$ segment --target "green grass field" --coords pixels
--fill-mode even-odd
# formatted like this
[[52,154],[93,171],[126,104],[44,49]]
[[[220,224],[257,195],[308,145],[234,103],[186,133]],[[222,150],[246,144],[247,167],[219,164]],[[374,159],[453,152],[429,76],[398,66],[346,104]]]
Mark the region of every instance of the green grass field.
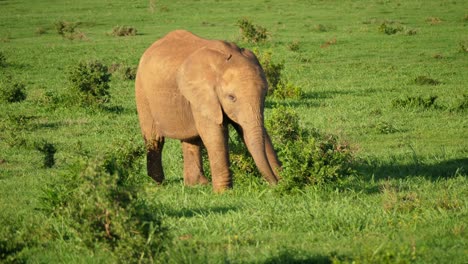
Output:
[[[468,4],[463,1],[321,1],[317,0],[185,1],[88,1],[44,1],[0,0],[0,81],[4,87],[14,83],[23,83],[27,98],[22,102],[0,102],[0,263],[114,263],[118,262],[169,263],[466,263],[468,252],[468,186],[467,182],[468,150]],[[90,184],[82,179],[87,175],[105,175],[97,164],[113,153],[143,146],[134,101],[134,82],[114,74],[110,82],[110,102],[103,107],[83,107],[73,102],[68,79],[70,68],[83,61],[98,60],[109,66],[119,64],[135,68],[143,51],[157,39],[174,29],[187,29],[203,37],[233,41],[244,47],[271,53],[273,61],[285,63],[282,78],[301,88],[305,94],[301,99],[267,99],[266,119],[275,106],[288,106],[297,112],[304,127],[335,135],[353,149],[356,175],[343,182],[309,186],[292,193],[283,193],[256,180],[244,180],[223,195],[213,194],[210,186],[190,188],[183,186],[180,142],[168,140],[164,152],[166,183],[158,187],[146,177],[143,157],[137,154],[129,176],[135,185],[129,204],[101,199],[128,195],[119,188],[106,191],[112,180]],[[253,44],[242,40],[237,21],[245,17],[267,29],[270,37],[263,43]],[[111,34],[115,26],[136,27],[137,35],[118,37]],[[56,148],[52,168],[44,166],[45,142]],[[55,27],[59,21],[77,25],[74,31],[61,36]],[[234,178],[245,178],[237,173]]]

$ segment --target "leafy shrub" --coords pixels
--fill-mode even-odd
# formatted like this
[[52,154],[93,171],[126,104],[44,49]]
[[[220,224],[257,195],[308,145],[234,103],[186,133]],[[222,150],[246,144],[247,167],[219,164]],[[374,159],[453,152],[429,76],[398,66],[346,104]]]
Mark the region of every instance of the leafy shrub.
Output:
[[464,94],[461,100],[458,100],[458,102],[456,102],[454,106],[450,107],[450,110],[453,111],[464,111],[468,109],[468,95],[466,94]]
[[82,103],[89,105],[106,103],[110,100],[109,87],[109,83],[111,74],[108,71],[108,67],[98,61],[90,61],[88,62],[81,62],[77,65],[69,70],[68,78],[72,88],[80,101]]
[[317,24],[312,27],[312,31],[317,32],[328,32],[333,30],[337,28],[336,27],[331,25]]
[[266,41],[268,37],[268,34],[267,29],[261,26],[255,25],[247,18],[242,18],[237,21],[237,26],[239,26],[241,35],[244,41],[254,43],[258,43]]
[[442,82],[439,81],[426,76],[419,76],[415,78],[414,82],[419,85],[438,85]]
[[405,28],[401,25],[388,22],[383,22],[379,27],[379,32],[385,33],[385,34],[390,35],[397,34],[395,33],[402,32],[404,29]]
[[111,76],[115,76],[120,79],[125,80],[134,80],[136,77],[137,68],[116,63],[115,63],[110,66],[108,71],[113,75]]
[[115,26],[112,31],[111,35],[116,36],[134,36],[138,33],[137,32],[136,28],[127,26]]
[[333,182],[343,182],[346,178],[355,174],[353,167],[354,159],[349,145],[339,142],[336,136],[332,135],[322,134],[315,130],[308,130],[301,126],[298,114],[291,109],[280,107],[273,110],[270,118],[266,123],[268,130],[272,136],[273,143],[283,164],[283,169],[281,173],[282,179],[279,188],[280,192],[288,192],[303,188],[306,185],[317,185]]
[[272,53],[271,51],[267,51],[261,54],[258,50],[254,49],[254,50],[265,73],[265,77],[266,77],[268,83],[269,89],[268,93],[273,94],[275,90],[278,86],[280,84],[282,73],[283,68],[284,70],[284,64],[283,62],[279,63],[274,63],[272,60]]
[[[335,182],[343,182],[346,178],[355,174],[353,167],[354,159],[349,145],[338,142],[337,136],[322,134],[315,130],[309,130],[301,126],[298,114],[290,108],[283,107],[279,107],[272,110],[270,117],[266,119],[265,124],[283,166],[281,173],[282,178],[277,190],[281,193],[287,193],[296,191],[301,189],[308,185],[317,185]],[[232,166],[236,181],[247,173],[256,176],[260,179],[260,174],[257,172],[254,161],[250,157],[245,150],[236,145],[233,149]]]
[[332,45],[335,45],[337,42],[336,38],[335,38],[328,40],[321,45],[320,47],[323,48],[327,48]]
[[385,134],[391,134],[401,131],[389,122],[382,121],[384,122],[379,122],[376,126],[375,124],[375,128],[378,133]]
[[268,93],[270,95],[274,98],[281,99],[291,98],[296,99],[300,99],[304,94],[303,90],[300,87],[293,84],[282,79],[282,72],[284,68],[284,62],[276,63],[272,61],[272,52],[268,51],[261,54],[257,49],[254,49],[254,53],[256,53],[262,67],[265,73],[269,88]]
[[401,99],[396,99],[392,101],[392,105],[393,107],[402,108],[409,108],[407,107],[416,108],[421,108],[426,109],[437,108],[437,106],[435,103],[438,97],[436,96],[431,96],[424,98],[420,96],[416,97],[410,97],[409,95],[409,97]]
[[459,48],[460,52],[464,53],[468,53],[468,41],[460,41],[459,44]]
[[55,26],[57,33],[63,37],[71,40],[78,39],[86,39],[86,35],[77,29],[77,27],[82,23],[78,22],[58,21],[56,23],[55,21]]
[[7,61],[6,56],[1,50],[0,53],[0,67],[6,67],[7,65]]
[[4,79],[0,84],[0,93],[1,99],[5,102],[13,103],[16,102],[20,102],[26,99],[27,95],[26,96],[25,86],[23,83],[14,81],[11,77]]
[[41,152],[44,156],[43,165],[45,168],[50,168],[54,166],[55,164],[55,157],[54,157],[57,150],[53,144],[46,141],[44,141],[35,145],[36,149]]
[[55,239],[72,241],[91,250],[103,250],[110,251],[117,259],[137,262],[152,263],[164,249],[169,236],[162,224],[162,219],[155,214],[155,210],[142,195],[145,191],[142,182],[138,178],[141,157],[144,152],[141,147],[126,146],[124,145],[114,152],[106,155],[102,158],[86,161],[78,173],[70,173],[61,181],[50,185],[44,189],[42,200],[42,209],[50,215],[52,219],[57,219],[57,225],[61,226],[62,232],[54,232]]
[[300,50],[300,42],[296,40],[295,40],[291,42],[287,45],[287,47],[288,49],[295,52]]
[[378,31],[389,35],[393,35],[401,32],[405,34],[406,35],[414,35],[418,34],[416,29],[408,28],[404,26],[399,23],[392,21],[385,21],[379,26]]

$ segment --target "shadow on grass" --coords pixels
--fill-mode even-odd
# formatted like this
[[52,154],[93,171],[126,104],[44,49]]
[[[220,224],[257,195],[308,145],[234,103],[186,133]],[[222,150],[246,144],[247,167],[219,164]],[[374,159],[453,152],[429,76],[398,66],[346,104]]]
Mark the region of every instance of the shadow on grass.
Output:
[[457,176],[462,176],[466,177],[468,165],[468,158],[456,159],[448,160],[433,164],[426,164],[415,161],[409,164],[387,163],[383,163],[379,161],[369,161],[358,166],[357,170],[367,177],[371,177],[373,175],[375,180],[379,179],[394,178],[399,179],[416,176],[421,176],[433,181],[443,178],[449,178]]

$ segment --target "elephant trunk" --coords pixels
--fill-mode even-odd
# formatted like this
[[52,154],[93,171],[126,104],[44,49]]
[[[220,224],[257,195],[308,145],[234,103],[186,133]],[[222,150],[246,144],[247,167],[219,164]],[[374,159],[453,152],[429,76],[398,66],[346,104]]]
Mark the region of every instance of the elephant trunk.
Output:
[[277,169],[279,163],[276,158],[276,154],[270,152],[274,149],[272,147],[271,142],[262,125],[252,128],[248,129],[247,128],[243,134],[245,143],[256,164],[256,165],[260,172],[267,181],[271,184],[276,184],[279,178],[273,169]]

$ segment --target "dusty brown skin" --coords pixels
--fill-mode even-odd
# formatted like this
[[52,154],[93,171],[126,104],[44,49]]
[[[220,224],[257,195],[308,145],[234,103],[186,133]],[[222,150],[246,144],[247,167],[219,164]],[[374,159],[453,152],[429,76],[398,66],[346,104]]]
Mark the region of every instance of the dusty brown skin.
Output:
[[184,163],[184,181],[186,185],[207,184],[208,181],[203,174],[202,160],[200,151],[203,144],[207,149],[211,170],[213,189],[218,192],[232,186],[232,177],[229,168],[228,137],[228,124],[232,124],[243,139],[259,170],[270,184],[277,184],[280,165],[270,139],[264,126],[263,110],[267,87],[264,73],[255,55],[249,50],[241,49],[234,44],[222,41],[204,39],[184,30],[177,30],[168,34],[150,46],[143,55],[140,61],[136,78],[136,101],[140,124],[147,148],[147,174],[160,184],[164,178],[161,157],[165,137],[182,140]]

